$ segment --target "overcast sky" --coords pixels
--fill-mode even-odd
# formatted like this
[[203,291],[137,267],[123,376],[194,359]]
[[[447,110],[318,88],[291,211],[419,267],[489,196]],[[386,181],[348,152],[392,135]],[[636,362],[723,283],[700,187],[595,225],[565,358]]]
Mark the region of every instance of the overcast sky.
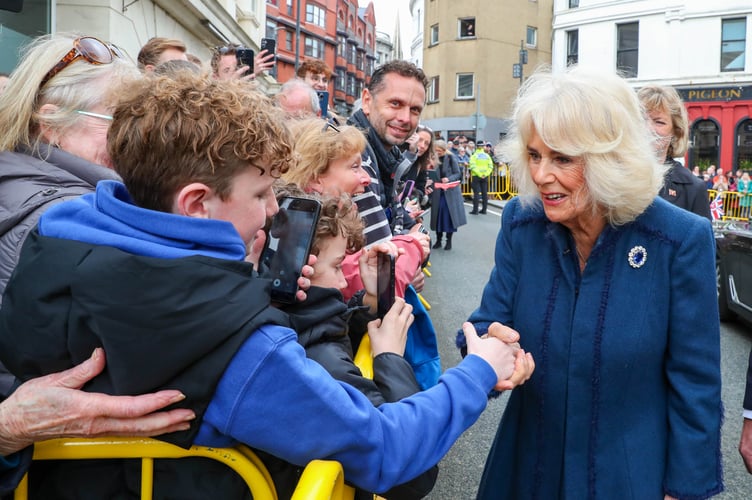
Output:
[[[408,0],[372,0],[374,5],[377,25],[377,30],[386,32],[390,37],[394,37],[395,21],[396,15],[398,11],[401,28],[401,43],[403,51],[403,57],[409,56],[409,48],[412,40],[411,25],[412,24]],[[368,5],[368,0],[359,0],[359,7],[365,7]]]

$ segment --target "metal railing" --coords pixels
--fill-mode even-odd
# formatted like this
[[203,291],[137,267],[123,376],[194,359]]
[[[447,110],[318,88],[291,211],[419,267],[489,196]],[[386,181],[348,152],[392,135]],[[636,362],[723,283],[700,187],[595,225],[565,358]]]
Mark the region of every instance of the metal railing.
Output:
[[[729,221],[735,220],[742,221],[749,221],[750,213],[752,212],[751,207],[746,207],[742,206],[742,200],[745,196],[752,197],[752,193],[748,194],[731,191],[720,191],[723,210],[723,215],[720,220]],[[488,191],[489,199],[503,200],[511,198],[517,195],[515,188],[511,185],[511,180],[506,171],[498,169],[489,176],[489,186]],[[461,185],[462,195],[466,197],[472,197],[471,176],[469,173],[465,173]],[[717,190],[708,189],[708,203],[713,202],[719,193]]]

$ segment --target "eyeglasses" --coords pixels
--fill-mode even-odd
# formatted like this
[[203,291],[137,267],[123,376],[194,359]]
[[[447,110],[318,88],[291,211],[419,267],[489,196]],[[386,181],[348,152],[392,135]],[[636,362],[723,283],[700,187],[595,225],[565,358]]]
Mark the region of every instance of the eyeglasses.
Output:
[[80,110],[76,110],[75,113],[87,116],[106,120],[111,121],[113,120],[113,116],[107,115],[91,112]]
[[79,37],[73,41],[73,47],[45,76],[42,80],[39,87],[41,89],[48,81],[78,58],[83,58],[91,64],[98,65],[110,64],[117,58],[124,58],[123,54],[115,45],[107,44],[93,37]]

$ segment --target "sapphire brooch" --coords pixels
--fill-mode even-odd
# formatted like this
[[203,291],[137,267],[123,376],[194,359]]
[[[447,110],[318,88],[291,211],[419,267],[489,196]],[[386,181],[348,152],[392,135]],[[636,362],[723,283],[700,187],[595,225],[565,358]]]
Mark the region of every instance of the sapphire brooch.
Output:
[[646,249],[642,246],[634,246],[629,252],[628,257],[628,261],[631,267],[636,269],[642,267],[645,263],[647,259],[647,253]]

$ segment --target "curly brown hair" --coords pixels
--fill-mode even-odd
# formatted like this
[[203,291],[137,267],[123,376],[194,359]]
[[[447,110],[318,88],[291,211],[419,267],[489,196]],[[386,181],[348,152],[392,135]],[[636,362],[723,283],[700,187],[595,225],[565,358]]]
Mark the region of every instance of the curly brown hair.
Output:
[[273,186],[273,190],[278,201],[286,197],[295,197],[313,199],[320,201],[322,205],[312,245],[311,254],[318,256],[321,250],[322,242],[328,238],[332,238],[341,235],[347,239],[347,253],[354,253],[358,251],[365,245],[364,226],[356,206],[349,195],[344,194],[338,197],[332,196],[325,196],[315,193],[308,193],[304,191],[295,183],[287,183],[279,179]]
[[309,72],[313,74],[324,74],[328,80],[332,75],[332,71],[325,62],[318,59],[306,59],[299,67],[295,75],[304,80],[307,73]]
[[172,76],[154,76],[130,82],[119,89],[120,100],[113,113],[114,118],[108,136],[108,150],[116,170],[122,178],[135,203],[149,209],[170,212],[175,194],[183,187],[193,182],[205,183],[223,200],[228,199],[235,176],[252,166],[269,175],[278,176],[287,171],[292,155],[291,137],[281,112],[269,98],[240,80],[217,80],[185,71]]
[[343,195],[339,197],[325,197],[321,199],[322,206],[312,246],[312,255],[319,255],[323,241],[341,235],[347,239],[346,251],[349,255],[358,251],[365,245],[364,225],[356,207],[349,195]]

